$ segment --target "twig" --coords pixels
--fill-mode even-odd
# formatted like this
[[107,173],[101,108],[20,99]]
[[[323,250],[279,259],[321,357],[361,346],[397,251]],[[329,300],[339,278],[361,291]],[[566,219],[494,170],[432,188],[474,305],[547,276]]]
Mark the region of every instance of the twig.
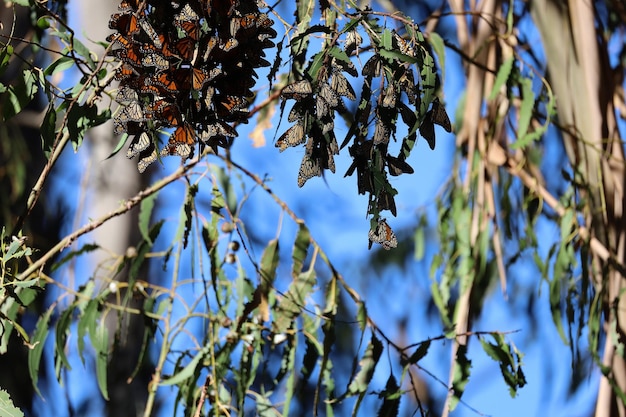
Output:
[[175,172],[159,181],[153,185],[141,191],[133,197],[121,204],[119,208],[115,210],[71,233],[62,239],[51,249],[39,259],[33,263],[23,272],[16,278],[20,281],[25,280],[39,269],[43,267],[48,260],[68,246],[79,237],[92,231],[111,219],[127,212],[140,203],[145,198],[159,191],[166,186],[182,177],[200,161],[201,155],[190,162],[182,166]]

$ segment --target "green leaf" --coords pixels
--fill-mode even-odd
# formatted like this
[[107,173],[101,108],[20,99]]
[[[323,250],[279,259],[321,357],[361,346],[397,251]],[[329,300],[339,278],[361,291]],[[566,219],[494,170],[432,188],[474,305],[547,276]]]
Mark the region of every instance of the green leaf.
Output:
[[62,258],[51,265],[51,272],[57,271],[60,267],[76,257],[82,255],[82,254],[91,252],[100,248],[100,246],[96,244],[85,244],[78,250],[72,251]]
[[488,343],[482,338],[479,339],[484,350],[488,355],[498,363],[505,383],[509,386],[509,390],[511,397],[515,397],[517,390],[525,385],[526,381],[520,364],[521,356],[515,349],[513,353],[510,346],[505,341],[503,336],[499,334],[491,334],[497,344]]
[[373,376],[375,369],[383,350],[383,345],[373,334],[362,358],[359,362],[360,370],[349,385],[347,395],[353,395],[363,393],[367,391],[370,382]]
[[151,237],[149,232],[152,213],[156,200],[158,193],[153,193],[142,200],[140,206],[139,219],[139,223],[138,227],[143,238],[151,245],[154,243]]
[[304,223],[299,223],[299,229],[297,233],[294,245],[292,256],[293,261],[292,274],[293,277],[297,277],[302,271],[303,265],[307,255],[310,244],[310,233],[308,229]]
[[359,329],[362,331],[365,331],[368,321],[367,322],[368,317],[367,308],[364,302],[358,300],[357,305],[357,312],[356,319],[359,325]]
[[441,79],[442,77],[442,83],[445,78],[445,45],[443,40],[439,34],[435,31],[431,31],[428,35],[428,41],[432,47],[433,50],[438,58],[440,65],[442,74]]
[[105,320],[101,319],[99,325],[98,323],[96,332],[90,334],[92,344],[94,348],[96,356],[96,375],[99,388],[105,400],[109,399],[108,395],[107,380],[108,352],[109,341],[107,324]]
[[8,86],[8,96],[7,100],[4,104],[3,115],[3,120],[6,121],[22,111],[23,108],[31,102],[38,90],[37,78],[33,70],[24,70],[21,77],[15,85]]
[[79,55],[85,59],[90,69],[93,70],[97,67],[93,60],[91,52],[77,37],[73,37],[73,48]]
[[276,270],[278,266],[279,260],[279,244],[277,239],[272,239],[268,244],[263,253],[261,260],[261,269],[260,269],[262,284],[268,291],[273,283],[276,276]]
[[393,50],[381,49],[379,51],[379,55],[393,62],[393,61],[397,60],[398,61],[412,64],[416,64],[418,61],[418,59],[414,57],[406,55],[397,50]]
[[83,314],[80,316],[77,327],[77,341],[79,356],[84,364],[84,359],[83,355],[85,344],[84,338],[87,333],[93,336],[95,334],[98,314],[99,300],[95,299],[90,299],[85,306]]
[[388,379],[385,390],[379,395],[385,399],[378,412],[377,417],[394,417],[398,416],[399,408],[401,397],[401,391],[395,378],[392,373]]
[[298,275],[296,279],[292,281],[286,294],[280,301],[274,312],[274,317],[273,327],[274,333],[278,334],[286,332],[289,327],[291,327],[291,323],[301,314],[303,309],[306,304],[306,299],[311,292],[316,282],[316,274],[314,269],[310,268],[309,270]]
[[508,80],[512,70],[514,61],[514,57],[512,56],[505,60],[502,64],[497,74],[496,79],[494,83],[493,88],[489,97],[489,100],[494,100],[498,94],[501,88]]
[[328,49],[327,53],[338,60],[344,62],[349,65],[353,65],[351,60],[349,56],[342,49],[335,47]]
[[527,135],[528,128],[529,128],[535,103],[535,95],[532,89],[532,80],[528,78],[524,78],[520,81],[521,87],[521,103],[519,113],[519,119],[517,133],[517,139],[511,146],[512,149],[524,148],[530,144],[536,138]]
[[107,160],[118,154],[120,150],[122,150],[126,143],[129,137],[130,136],[126,133],[125,133],[121,135],[119,140],[114,149],[109,156],[108,156],[104,159]]
[[61,57],[48,66],[44,71],[44,75],[49,76],[56,74],[56,73],[64,71],[74,66],[75,64],[74,58],[67,56],[61,56]]
[[316,367],[317,361],[319,357],[323,350],[318,340],[312,339],[312,336],[307,336],[305,339],[306,348],[302,363],[301,371],[302,377],[305,382],[310,377]]
[[60,361],[63,366],[69,370],[71,370],[70,364],[65,352],[66,352],[66,346],[67,336],[69,333],[72,322],[72,314],[74,311],[74,306],[73,304],[61,314],[56,324],[56,340],[55,351],[57,360]]
[[210,346],[206,346],[201,349],[183,369],[170,378],[162,380],[159,385],[166,386],[175,385],[179,384],[183,382],[195,374],[196,369],[200,364],[204,357],[210,352]]
[[14,52],[14,50],[13,46],[9,45],[5,45],[1,50],[0,48],[0,76],[3,72],[4,74],[4,69],[7,67]]
[[56,110],[52,101],[48,107],[43,121],[40,129],[42,141],[42,147],[47,157],[48,157],[52,149],[56,136],[57,109]]
[[0,416],[7,417],[25,417],[22,411],[16,407],[14,405],[9,395],[6,391],[0,389]]
[[421,220],[420,218],[420,223],[417,227],[414,236],[414,246],[415,244],[414,253],[414,259],[420,261],[424,258],[425,250],[426,246],[424,229],[426,225],[422,224],[423,216]]
[[49,329],[49,322],[51,315],[54,310],[54,304],[40,317],[37,323],[32,337],[30,343],[28,354],[28,365],[29,373],[35,392],[41,396],[38,386],[39,367],[42,355]]
[[425,357],[429,349],[431,343],[430,339],[419,344],[418,348],[415,351],[406,361],[406,363],[403,363],[403,367],[407,364],[415,364],[419,362],[423,357]]
[[469,381],[471,365],[471,361],[467,357],[467,345],[459,345],[454,366],[452,386],[453,394],[450,403],[450,411],[453,411],[456,407],[464,392],[465,387]]

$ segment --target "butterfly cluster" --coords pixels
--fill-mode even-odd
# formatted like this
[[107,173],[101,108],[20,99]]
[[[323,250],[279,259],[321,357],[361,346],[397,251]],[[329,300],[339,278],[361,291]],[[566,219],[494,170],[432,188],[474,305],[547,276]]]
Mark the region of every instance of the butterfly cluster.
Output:
[[[432,94],[436,87],[431,80],[422,78],[422,74],[435,73],[421,70],[417,83],[414,74],[414,64],[426,63],[426,51],[415,36],[402,37],[394,30],[381,28],[375,36],[369,30],[370,46],[362,49],[363,38],[350,22],[351,29],[343,32],[343,48],[338,48],[339,41],[312,59],[307,71],[296,81],[286,86],[280,94],[284,100],[296,100],[288,115],[288,121],[294,124],[278,138],[276,146],[282,151],[289,147],[304,145],[305,150],[298,176],[298,184],[301,188],[309,178],[322,175],[325,169],[335,172],[334,156],[352,141],[348,149],[353,161],[345,176],[357,173],[358,194],[369,194],[368,214],[372,216],[369,237],[370,244],[379,242],[386,250],[394,247],[398,244],[395,234],[380,213],[386,209],[396,216],[397,212],[394,197],[397,193],[388,180],[388,175],[395,176],[415,171],[406,161],[419,132],[433,149],[435,145],[434,124],[439,124],[450,133],[451,126],[444,107]],[[373,51],[362,67],[363,85],[356,110],[346,118],[352,119],[348,133],[339,147],[334,131],[335,114],[348,115],[343,98],[356,102],[357,97],[346,76],[358,77],[358,72],[352,60],[361,49]],[[395,140],[400,119],[406,126],[406,133],[397,155],[390,154],[391,139]],[[433,104],[429,111],[424,105]],[[430,91],[425,98],[424,90]]]
[[115,134],[128,133],[132,138],[126,155],[130,158],[139,155],[138,168],[141,173],[158,158],[158,130],[173,129],[168,141],[160,151],[161,155],[177,155],[187,159],[193,154],[196,144],[210,147],[216,152],[219,147],[228,148],[237,134],[230,122],[246,123],[248,119],[248,108],[254,94],[251,90],[257,78],[255,69],[271,65],[265,58],[264,49],[271,48],[277,33],[272,27],[273,21],[258,9],[267,6],[260,0],[123,0],[109,22],[109,27],[117,31],[106,39],[112,44],[110,53],[121,62],[114,78],[120,82],[116,100],[121,106],[114,120]]

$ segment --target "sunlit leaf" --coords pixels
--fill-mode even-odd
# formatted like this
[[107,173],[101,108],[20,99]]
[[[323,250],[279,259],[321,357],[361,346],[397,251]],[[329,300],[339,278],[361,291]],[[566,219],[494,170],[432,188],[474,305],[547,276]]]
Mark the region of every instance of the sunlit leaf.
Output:
[[4,417],[24,417],[24,413],[14,405],[9,395],[6,391],[0,389],[0,415]]

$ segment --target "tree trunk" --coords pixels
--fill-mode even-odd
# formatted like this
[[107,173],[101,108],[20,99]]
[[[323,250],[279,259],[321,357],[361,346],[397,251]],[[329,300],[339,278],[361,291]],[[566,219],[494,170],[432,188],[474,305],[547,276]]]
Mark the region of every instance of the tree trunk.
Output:
[[[90,152],[86,194],[88,196],[85,217],[96,219],[119,207],[121,202],[136,194],[141,188],[140,176],[137,170],[136,161],[128,160],[121,155],[108,159],[118,140],[113,134],[113,123],[110,121],[93,129],[88,134],[87,146]],[[127,381],[138,360],[138,354],[142,341],[143,323],[141,317],[130,315],[121,316],[111,313],[106,316],[111,343],[117,345],[109,359],[108,377],[110,400],[107,405],[109,416],[130,415],[142,415],[147,393],[145,391],[150,375],[141,375],[129,385]],[[111,276],[108,266],[112,265],[116,257],[123,257],[129,247],[135,244],[138,238],[137,226],[137,216],[124,215],[113,219],[95,230],[89,237],[104,249],[93,253],[90,267],[98,281],[97,271],[104,269],[104,276]],[[112,31],[108,27],[108,17],[117,10],[118,2],[114,1],[79,2],[81,27],[76,32],[84,34],[87,40],[104,40]],[[98,47],[95,51],[99,56],[103,56],[104,50]],[[117,279],[126,280],[125,273],[123,271]]]
[[[601,47],[602,37],[596,33],[594,9],[591,3],[572,0],[565,2],[550,0],[534,0],[531,4],[531,14],[542,36],[550,76],[549,80],[556,97],[559,122],[564,127],[563,138],[570,162],[582,178],[579,182],[590,185],[588,189],[582,191],[588,202],[585,212],[585,221],[593,237],[597,238],[610,252],[610,258],[595,255],[592,261],[592,272],[596,290],[604,295],[605,331],[609,335],[611,327],[616,321],[619,343],[624,341],[626,321],[624,301],[621,295],[624,285],[621,274],[613,267],[613,263],[624,264],[626,225],[623,218],[624,196],[624,155],[617,127],[612,103],[615,87],[605,48]],[[626,416],[626,407],[612,389],[607,378],[603,377],[599,388],[595,417]],[[610,370],[609,377],[614,380],[617,389],[626,392],[626,361],[617,352],[614,338],[607,337],[602,363]]]

